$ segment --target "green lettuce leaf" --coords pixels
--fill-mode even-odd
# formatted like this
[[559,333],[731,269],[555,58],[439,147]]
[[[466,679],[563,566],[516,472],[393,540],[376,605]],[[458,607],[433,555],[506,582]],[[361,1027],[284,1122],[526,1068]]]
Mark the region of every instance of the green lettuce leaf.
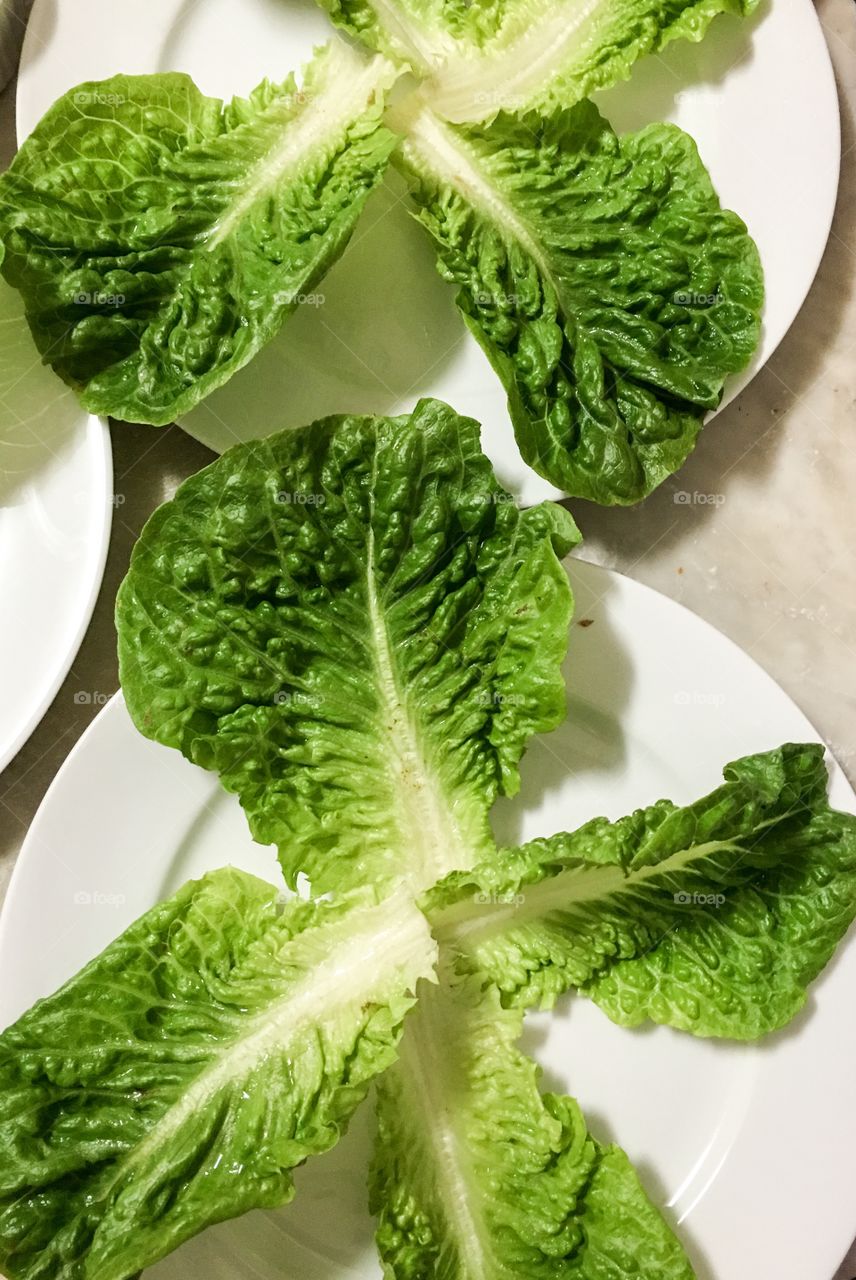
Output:
[[459,287],[458,306],[504,383],[518,443],[525,462],[569,494],[607,504],[631,504],[641,499],[681,465],[694,445],[706,413],[718,406],[726,377],[745,367],[758,342],[764,285],[757,251],[740,218],[722,209],[692,139],[675,126],[655,125],[619,139],[590,102],[547,119],[501,115],[490,126],[454,127],[425,109],[410,114],[400,158],[413,183],[420,218],[438,244],[440,273]]
[[752,1040],[786,1025],[806,1003],[808,987],[827,964],[856,915],[856,817],[829,808],[822,746],[792,744],[727,765],[724,785],[696,803],[681,809],[665,800],[613,823],[599,817],[575,832],[534,841],[469,875],[452,876],[426,901],[440,939],[458,952],[460,967],[489,976],[501,990],[506,1004],[550,1006],[560,993],[574,988],[592,998],[617,1023],[633,1027],[649,1019],[700,1035]]
[[646,1196],[625,1154],[615,1146],[603,1147],[589,1135],[578,1105],[571,1098],[539,1093],[539,1069],[517,1047],[523,1014],[503,1007],[496,990],[471,978],[438,987],[420,986],[418,1006],[408,1017],[398,1059],[378,1083],[378,1138],[371,1179],[371,1207],[379,1215],[378,1242],[386,1276],[400,1280],[552,1280],[688,1280],[694,1274],[674,1235]]
[[219,774],[224,787],[239,795],[257,841],[277,844],[288,882],[304,871],[319,892],[366,883],[388,885],[407,880],[415,893],[429,887],[450,870],[473,865],[494,850],[487,814],[497,792],[513,793],[518,784],[518,761],[530,735],[556,726],[565,710],[562,665],[573,598],[559,558],[579,539],[570,515],[551,503],[521,513],[498,483],[479,445],[478,425],[436,401],[422,401],[409,418],[340,417],[237,447],[190,480],[153,516],[137,545],[117,606],[121,677],[128,708],[141,731]]
[[446,118],[457,122],[489,119],[501,109],[549,111],[572,106],[592,93],[628,77],[637,58],[660,50],[677,37],[700,42],[713,18],[722,13],[746,15],[758,8],[758,0],[549,0],[391,0],[321,0],[336,23],[393,58],[402,60],[427,81],[424,94],[431,108]]
[[226,103],[204,96],[185,75],[123,76],[71,90],[49,110],[0,182],[0,233],[6,245],[5,278],[23,293],[31,330],[41,353],[93,413],[161,425],[186,412],[250,360],[270,340],[345,247],[367,197],[384,172],[395,139],[381,123],[385,92],[397,74],[383,58],[368,63],[338,40],[316,54],[299,89],[293,76],[279,87],[265,82],[247,99]]
[[10,1280],[124,1280],[208,1225],[255,1207],[275,1207],[293,1196],[292,1170],[307,1158],[334,1145],[374,1076],[390,1063],[418,980],[431,974],[436,952],[424,918],[403,894],[379,904],[369,892],[335,904],[283,903],[275,888],[236,871],[226,869],[195,882],[142,918],[58,993],[42,1001],[0,1037],[0,1266]]

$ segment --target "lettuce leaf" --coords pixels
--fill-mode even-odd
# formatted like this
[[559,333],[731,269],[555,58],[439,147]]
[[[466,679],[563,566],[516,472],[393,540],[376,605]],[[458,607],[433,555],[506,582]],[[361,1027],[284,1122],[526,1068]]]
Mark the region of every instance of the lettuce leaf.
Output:
[[159,426],[186,412],[248,362],[276,332],[344,249],[367,197],[382,175],[395,140],[382,123],[384,93],[398,74],[383,58],[366,62],[338,40],[316,54],[299,89],[293,76],[278,87],[265,82],[247,99],[225,103],[204,96],[185,75],[121,76],[71,90],[47,113],[0,182],[0,233],[6,246],[5,276],[24,296],[29,323],[40,352],[92,412]]
[[292,1169],[336,1142],[373,1078],[393,1060],[404,1015],[413,1003],[416,981],[431,974],[436,953],[426,922],[405,894],[378,903],[370,892],[333,903],[284,902],[273,887],[232,869],[185,886],[176,896],[148,913],[58,993],[40,1003],[0,1037],[0,1265],[9,1280],[124,1280],[206,1226],[256,1207],[275,1207],[293,1196]]
[[558,108],[567,108],[593,93],[628,77],[637,58],[660,50],[677,37],[700,42],[713,18],[722,13],[746,15],[758,8],[758,0],[557,0],[425,0],[321,0],[335,22],[389,56],[406,63],[426,80],[424,91],[429,107],[447,119],[458,122],[486,120],[501,110],[537,110],[547,114]]
[[828,962],[856,915],[856,817],[829,808],[822,746],[791,743],[775,751],[738,760],[724,769],[725,784],[685,809],[664,801],[613,823],[599,817],[576,831],[534,841],[469,875],[452,876],[426,900],[439,939],[458,953],[458,965],[494,980],[507,1004],[550,1006],[565,990],[576,989],[591,998],[617,1023],[633,1027],[648,1019],[700,1035],[752,1040],[786,1025],[805,1004],[808,988]]
[[713,18],[722,13],[748,15],[758,7],[758,0],[596,0],[592,3],[567,0],[498,0],[472,8],[473,43],[457,40],[454,52],[430,76],[425,92],[430,108],[451,121],[461,122],[490,120],[499,110],[550,112],[569,108],[595,92],[628,78],[637,59],[660,50],[677,37],[700,42]]
[[677,127],[657,124],[619,139],[590,102],[547,118],[501,115],[489,126],[454,127],[425,109],[411,114],[400,160],[412,181],[420,219],[437,242],[441,275],[458,285],[458,307],[505,385],[518,444],[526,463],[569,494],[607,504],[636,503],[678,468],[692,450],[706,414],[718,405],[726,378],[746,366],[758,342],[764,285],[757,251],[740,218],[721,207],[693,141]]
[[530,735],[556,726],[565,712],[562,666],[573,599],[560,559],[579,538],[572,518],[552,503],[521,513],[498,483],[480,448],[478,426],[437,401],[422,401],[409,418],[338,417],[235,448],[190,480],[152,517],[137,545],[117,606],[121,679],[128,707],[140,731],[219,774],[224,787],[240,796],[256,840],[277,845],[288,882],[304,871],[319,893],[366,883],[388,886],[406,880],[414,893],[429,887],[448,871],[476,864],[494,849],[487,816],[497,792],[513,793],[518,784],[518,761]]
[[551,1280],[691,1280],[693,1271],[674,1235],[647,1197],[625,1154],[615,1146],[603,1147],[589,1135],[578,1105],[572,1099],[538,1091],[539,1070],[517,1047],[523,1014],[502,1006],[496,989],[469,978],[420,989],[417,1008],[408,1016],[398,1060],[378,1082],[378,1136],[371,1181],[372,1208],[379,1216],[378,1243],[386,1275],[401,1280]]

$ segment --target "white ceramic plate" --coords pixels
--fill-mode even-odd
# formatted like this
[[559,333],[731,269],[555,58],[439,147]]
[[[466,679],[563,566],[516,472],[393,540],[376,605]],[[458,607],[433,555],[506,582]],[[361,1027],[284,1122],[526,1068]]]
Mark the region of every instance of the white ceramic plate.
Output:
[[[454,309],[453,290],[435,274],[433,249],[400,200],[401,187],[394,177],[373,198],[345,256],[318,288],[324,305],[302,307],[267,350],[181,424],[217,452],[240,440],[335,412],[403,412],[421,395],[436,395],[486,424],[485,446],[501,478],[528,505],[558,492],[524,466],[518,455],[500,383]],[[768,0],[757,19],[718,18],[702,45],[678,43],[637,66],[631,83],[599,96],[601,107],[620,131],[656,120],[674,120],[695,137],[724,203],[740,211],[760,247],[768,288],[763,345],[748,372],[728,385],[726,403],[773,352],[793,321],[814,278],[828,235],[837,191],[840,144],[837,93],[824,39],[810,0]],[[113,0],[36,0],[24,53],[18,100],[19,119],[28,130],[57,96],[75,84],[116,74],[185,70],[210,94],[245,93],[266,75],[279,80],[306,61],[313,47],[329,38],[331,26],[312,0]]]
[[[813,989],[808,1009],[789,1030],[756,1048],[695,1040],[662,1027],[632,1032],[615,1027],[590,1002],[570,999],[555,1014],[528,1019],[527,1042],[546,1068],[548,1085],[578,1095],[597,1136],[619,1139],[634,1159],[655,1199],[668,1207],[695,1259],[700,1280],[829,1280],[853,1235],[852,1154],[856,1146],[856,1103],[851,1080],[856,1051],[856,947],[848,945]],[[578,618],[594,620],[587,628],[574,627],[568,678],[571,711],[565,727],[535,744],[524,764],[522,796],[496,807],[497,826],[506,840],[573,828],[596,813],[618,816],[663,795],[688,803],[719,783],[725,761],[790,740],[816,740],[816,733],[793,703],[752,660],[696,616],[644,586],[595,566],[572,562]],[[251,843],[236,799],[221,792],[214,778],[137,734],[118,695],[95,721],[60,771],[31,828],[12,881],[0,929],[0,1026],[60,984],[141,913],[190,877],[229,862],[278,882],[274,853]],[[145,1274],[155,1280],[374,1280],[379,1276],[363,1197],[369,1113],[363,1109],[345,1142],[299,1172],[296,1204],[215,1228]],[[856,811],[856,798],[835,766],[831,794],[836,805]]]
[[44,714],[72,663],[91,616],[103,574],[111,522],[112,463],[107,425],[83,412],[72,394],[40,360],[27,328],[19,296],[0,279],[0,602],[0,771],[11,760]]

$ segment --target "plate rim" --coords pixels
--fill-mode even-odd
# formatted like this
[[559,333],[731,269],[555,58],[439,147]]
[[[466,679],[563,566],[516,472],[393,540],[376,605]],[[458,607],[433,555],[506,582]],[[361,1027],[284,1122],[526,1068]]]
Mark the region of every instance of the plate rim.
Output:
[[[757,358],[760,352],[760,345],[749,364],[744,370],[727,381],[721,402],[703,422],[706,427],[719,413],[735,401],[769,363],[797,322],[815,284],[822,261],[828,247],[840,192],[842,167],[842,106],[834,66],[820,17],[812,0],[804,0],[804,7],[814,20],[813,28],[824,76],[824,92],[830,100],[830,119],[826,124],[834,129],[834,179],[829,188],[829,196],[821,223],[822,233],[818,238],[816,251],[811,257],[812,268],[803,296],[792,317],[760,363]],[[34,0],[38,5],[43,0]],[[764,313],[761,322],[765,323]]]
[[[101,519],[91,545],[96,548],[91,573],[82,583],[76,626],[66,652],[45,680],[33,682],[39,689],[28,713],[0,753],[0,776],[5,771],[29,740],[43,719],[69,672],[89,627],[103,583],[113,523],[113,507],[109,500],[112,491],[114,472],[109,422],[107,418],[89,414],[81,408],[81,417],[75,433],[84,440],[85,451],[91,462],[95,488],[101,492]],[[18,78],[15,88],[16,112],[16,154],[22,144],[22,128],[17,114],[19,86],[24,66],[25,54],[22,47]],[[31,30],[30,11],[24,36],[24,49]]]
[[[66,678],[77,655],[92,618],[103,583],[112,528],[113,508],[110,499],[113,482],[113,461],[109,425],[106,419],[84,414],[77,430],[84,441],[85,452],[90,461],[94,483],[92,488],[100,493],[100,521],[89,546],[95,550],[91,573],[82,580],[77,599],[76,622],[72,638],[60,659],[45,678],[32,682],[38,691],[29,712],[0,753],[0,775],[10,765],[40,724]],[[26,842],[25,836],[15,866]]]

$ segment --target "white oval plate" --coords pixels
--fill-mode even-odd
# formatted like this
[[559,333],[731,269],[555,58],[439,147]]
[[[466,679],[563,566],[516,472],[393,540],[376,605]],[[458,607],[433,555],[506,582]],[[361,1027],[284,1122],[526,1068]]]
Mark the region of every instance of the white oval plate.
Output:
[[[346,254],[315,291],[324,304],[303,306],[266,350],[181,424],[214,450],[333,412],[406,412],[420,395],[438,396],[486,425],[485,447],[502,479],[526,505],[559,492],[525,466],[518,454],[500,382],[454,308],[452,287],[439,280],[429,239],[407,214],[401,183],[394,176],[373,198]],[[601,107],[620,131],[658,120],[673,120],[693,134],[723,201],[744,217],[761,250],[768,287],[763,343],[749,370],[727,386],[725,404],[745,385],[775,349],[793,321],[812,283],[827,240],[837,192],[840,152],[838,99],[826,46],[811,0],[768,1],[752,23],[721,16],[700,46],[681,41],[637,66],[632,81],[598,97]],[[29,130],[58,95],[84,80],[167,70],[187,70],[205,92],[226,97],[252,89],[265,75],[277,81],[307,61],[313,47],[329,39],[331,26],[312,0],[123,0],[36,1],[24,50],[18,97],[18,117]]]
[[[653,1197],[668,1208],[692,1254],[700,1280],[829,1280],[853,1235],[852,1154],[856,1146],[856,1103],[851,1082],[856,1050],[856,947],[848,945],[813,989],[808,1009],[791,1028],[757,1048],[703,1041],[661,1027],[632,1032],[613,1026],[595,1006],[581,999],[566,1001],[556,1013],[528,1018],[526,1040],[546,1068],[548,1084],[578,1096],[598,1137],[617,1138],[635,1160]],[[813,728],[786,695],[749,657],[699,618],[652,590],[604,569],[574,561],[577,619],[593,619],[585,629],[574,625],[568,677],[571,710],[565,726],[535,743],[524,764],[521,797],[496,806],[500,837],[511,840],[572,828],[598,813],[616,817],[663,795],[688,803],[719,783],[724,762],[790,740],[817,740]],[[139,915],[190,877],[229,862],[279,883],[273,851],[252,844],[236,799],[222,792],[214,778],[137,734],[118,695],[91,726],[58,774],[28,834],[0,924],[0,1026],[63,982]],[[337,1150],[299,1171],[297,1204],[216,1227],[146,1273],[153,1280],[373,1280],[379,1277],[364,1193],[369,1117],[365,1108]],[[835,765],[831,791],[836,806],[856,811],[856,797]]]
[[73,662],[91,616],[103,575],[111,524],[112,463],[108,425],[88,416],[51,370],[43,366],[28,331],[19,295],[0,279],[0,597],[3,621],[0,631],[0,771],[13,758],[43,716]]

